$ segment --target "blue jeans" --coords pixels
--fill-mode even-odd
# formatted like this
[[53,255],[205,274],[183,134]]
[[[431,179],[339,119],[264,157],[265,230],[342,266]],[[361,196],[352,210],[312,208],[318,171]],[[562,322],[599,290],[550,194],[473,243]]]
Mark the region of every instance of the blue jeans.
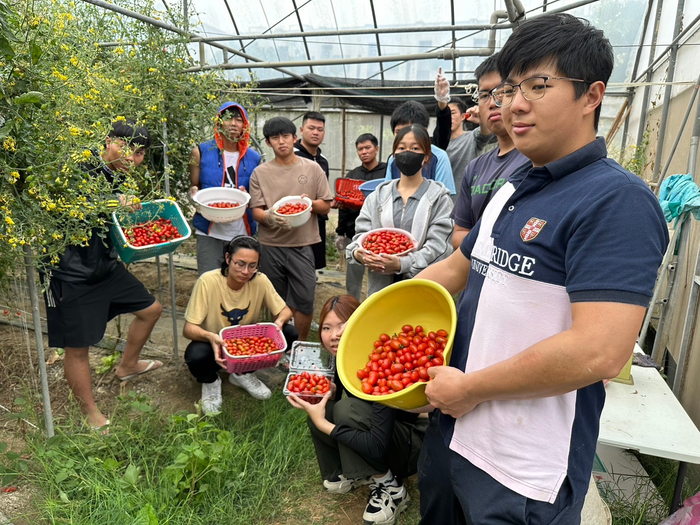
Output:
[[421,524],[490,525],[579,525],[585,494],[575,501],[569,479],[565,479],[553,504],[526,498],[503,486],[482,470],[476,467],[467,460],[447,447],[437,425],[437,417],[431,417],[431,423],[426,433],[418,466],[418,483],[420,495]]

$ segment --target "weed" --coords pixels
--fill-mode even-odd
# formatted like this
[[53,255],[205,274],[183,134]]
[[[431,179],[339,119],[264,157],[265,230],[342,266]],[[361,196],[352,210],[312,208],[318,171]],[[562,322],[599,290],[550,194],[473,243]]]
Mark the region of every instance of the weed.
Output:
[[96,370],[97,375],[103,375],[110,371],[114,365],[121,357],[121,352],[115,351],[114,353],[106,357],[101,357],[101,364]]
[[58,426],[56,436],[47,442],[37,434],[30,444],[35,459],[27,479],[41,490],[40,510],[51,522],[83,524],[164,523],[271,523],[284,510],[277,504],[290,493],[308,490],[309,483],[318,484],[313,453],[302,411],[292,410],[279,393],[265,403],[254,400],[237,399],[235,409],[230,399],[220,416],[212,417],[182,413],[169,416],[152,407],[149,400],[134,393],[118,399],[108,437],[94,432],[69,434],[66,428]]

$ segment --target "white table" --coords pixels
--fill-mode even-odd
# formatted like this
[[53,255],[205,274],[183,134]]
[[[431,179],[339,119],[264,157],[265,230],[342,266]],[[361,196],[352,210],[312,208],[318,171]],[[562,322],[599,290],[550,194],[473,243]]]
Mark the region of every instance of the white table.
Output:
[[[681,491],[687,468],[687,463],[700,464],[700,432],[657,370],[632,365],[633,386],[612,382],[606,386],[606,400],[600,422],[599,443],[625,449],[633,449],[645,454],[679,461],[679,469],[670,512],[675,512],[680,506]],[[642,352],[638,346],[635,351]]]

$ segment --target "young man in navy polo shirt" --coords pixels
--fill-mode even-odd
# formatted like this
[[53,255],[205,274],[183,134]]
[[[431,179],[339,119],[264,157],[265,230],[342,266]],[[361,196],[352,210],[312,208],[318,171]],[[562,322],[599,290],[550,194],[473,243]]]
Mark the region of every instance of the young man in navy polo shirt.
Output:
[[608,158],[603,138],[595,139],[600,106],[613,65],[612,47],[601,31],[568,14],[552,14],[526,22],[515,30],[498,56],[498,69],[505,82],[494,93],[516,148],[533,162],[517,171],[493,197],[480,220],[452,256],[417,275],[441,283],[453,294],[465,289],[459,309],[454,348],[449,367],[433,367],[425,394],[436,409],[431,430],[426,436],[419,471],[423,523],[518,524],[532,523],[578,525],[591,472],[605,394],[602,380],[616,376],[630,356],[653,289],[658,268],[668,242],[668,232],[657,200],[641,180]]

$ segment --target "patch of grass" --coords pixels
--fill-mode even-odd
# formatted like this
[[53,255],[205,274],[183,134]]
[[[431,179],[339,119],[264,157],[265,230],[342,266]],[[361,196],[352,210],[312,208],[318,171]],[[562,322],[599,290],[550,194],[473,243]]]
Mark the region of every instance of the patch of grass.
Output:
[[75,432],[59,426],[56,436],[47,442],[38,434],[31,442],[33,461],[29,479],[41,492],[37,506],[49,523],[96,524],[144,524],[277,523],[286,512],[284,502],[290,502],[290,495],[308,492],[309,485],[319,484],[317,467],[303,412],[291,409],[284,398],[278,394],[265,403],[251,399],[228,400],[221,415],[214,417],[185,414],[167,416],[152,408],[147,399],[132,393],[119,401],[107,437],[95,432]]

